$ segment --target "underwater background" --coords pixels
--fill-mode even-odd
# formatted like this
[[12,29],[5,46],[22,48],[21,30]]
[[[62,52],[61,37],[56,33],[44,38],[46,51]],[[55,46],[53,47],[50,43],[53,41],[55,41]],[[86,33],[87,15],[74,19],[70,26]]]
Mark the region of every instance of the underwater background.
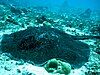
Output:
[[0,75],[100,75],[100,0],[0,0]]

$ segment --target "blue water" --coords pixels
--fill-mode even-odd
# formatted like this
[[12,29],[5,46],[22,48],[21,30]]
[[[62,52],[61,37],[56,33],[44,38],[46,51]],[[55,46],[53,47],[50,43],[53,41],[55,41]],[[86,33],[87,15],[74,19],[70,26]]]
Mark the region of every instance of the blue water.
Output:
[[87,8],[96,9],[100,9],[100,0],[0,0],[0,2],[3,2],[9,4],[13,4],[19,6],[29,7],[36,6],[47,6],[48,7],[56,10],[58,8],[62,6],[65,6],[62,8],[69,7],[82,8]]

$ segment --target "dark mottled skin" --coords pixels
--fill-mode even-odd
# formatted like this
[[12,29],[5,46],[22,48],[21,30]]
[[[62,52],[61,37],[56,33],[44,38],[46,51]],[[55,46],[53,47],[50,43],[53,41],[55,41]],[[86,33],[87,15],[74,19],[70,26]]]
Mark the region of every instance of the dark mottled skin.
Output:
[[53,28],[47,27],[31,27],[25,30],[13,33],[9,35],[4,35],[4,36],[1,43],[2,49],[3,52],[7,52],[12,54],[15,57],[19,59],[28,60],[34,61],[35,64],[41,64],[53,58],[56,58],[65,60],[65,61],[70,63],[73,67],[77,68],[81,67],[84,63],[88,61],[89,56],[90,52],[88,45],[79,41],[73,39],[73,37],[71,35],[67,34],[64,32]]

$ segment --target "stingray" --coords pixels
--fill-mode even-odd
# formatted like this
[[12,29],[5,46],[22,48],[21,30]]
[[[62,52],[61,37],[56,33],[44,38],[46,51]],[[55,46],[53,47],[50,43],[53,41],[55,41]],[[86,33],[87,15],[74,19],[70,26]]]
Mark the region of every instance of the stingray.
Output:
[[3,38],[1,42],[1,46],[2,52],[12,53],[11,54],[11,55],[18,59],[28,60],[32,61],[36,64],[41,64],[49,60],[54,58],[63,60],[69,63],[75,68],[79,68],[87,62],[90,54],[90,50],[88,45],[84,43],[77,40],[74,39],[76,39],[75,37],[68,34],[60,30],[54,28],[43,26],[41,27],[30,27],[24,30],[19,31],[14,33],[8,34],[3,35]]

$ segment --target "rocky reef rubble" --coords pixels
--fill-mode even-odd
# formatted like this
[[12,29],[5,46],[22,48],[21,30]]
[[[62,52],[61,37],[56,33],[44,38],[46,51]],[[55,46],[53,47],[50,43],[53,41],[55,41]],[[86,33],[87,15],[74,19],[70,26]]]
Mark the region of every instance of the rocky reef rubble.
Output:
[[21,61],[10,60],[12,59],[8,57],[10,56],[5,56],[8,54],[4,55],[6,54],[1,54],[0,57],[0,75],[49,75],[49,73],[42,67],[37,67],[32,65],[28,63],[26,63],[20,60]]

